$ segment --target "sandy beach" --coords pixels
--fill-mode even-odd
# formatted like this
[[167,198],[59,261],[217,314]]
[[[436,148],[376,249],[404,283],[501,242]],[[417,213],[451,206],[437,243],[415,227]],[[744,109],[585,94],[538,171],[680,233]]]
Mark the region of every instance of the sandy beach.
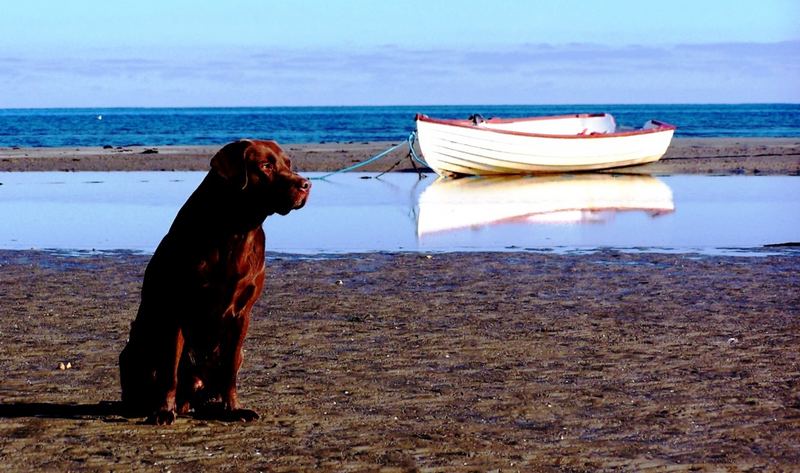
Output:
[[[254,309],[239,389],[243,404],[260,412],[262,419],[250,424],[230,424],[184,416],[172,427],[154,427],[120,414],[117,360],[138,306],[142,277],[149,256],[124,252],[69,254],[41,251],[0,251],[0,464],[7,471],[464,471],[792,471],[800,460],[800,252],[772,247],[756,257],[616,253],[610,250],[581,256],[538,253],[358,254],[312,258],[269,254],[265,294]],[[800,175],[800,139],[731,139],[676,139],[663,161],[625,172]],[[127,148],[0,149],[0,171],[205,170],[216,147]],[[301,171],[329,171],[357,162],[388,147],[391,143],[284,145]],[[411,170],[402,150],[366,170]]]
[[[650,165],[625,168],[623,172],[646,173],[659,175],[683,173],[765,175],[800,175],[800,138],[675,138],[663,159]],[[16,148],[0,147],[0,171],[112,171],[207,170],[210,158],[219,148],[221,146],[168,146],[146,147],[141,146],[73,148]],[[292,159],[296,169],[308,172],[337,170],[365,160],[401,142],[351,142],[346,143],[298,144],[281,144]],[[405,158],[408,150],[405,145],[384,158],[360,169],[366,171],[382,172],[387,170],[402,171],[413,170],[410,160]]]
[[800,464],[800,262],[796,254],[752,258],[603,253],[585,256],[529,254],[366,254],[317,259],[270,256],[266,293],[254,311],[239,392],[244,404],[261,412],[262,420],[246,425],[183,417],[172,427],[154,427],[119,415],[116,359],[135,313],[147,255],[99,254],[79,257],[37,252],[0,252],[2,302],[0,365],[4,374],[0,390],[0,459],[6,471],[194,471],[211,469],[249,471],[790,471]]

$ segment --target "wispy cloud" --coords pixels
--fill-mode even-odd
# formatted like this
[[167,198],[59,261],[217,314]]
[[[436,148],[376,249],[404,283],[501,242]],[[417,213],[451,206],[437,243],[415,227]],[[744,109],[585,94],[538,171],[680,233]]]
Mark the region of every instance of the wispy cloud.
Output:
[[53,106],[119,106],[253,105],[495,103],[732,102],[800,102],[800,41],[775,43],[732,43],[659,46],[576,44],[522,44],[501,49],[411,49],[395,46],[357,50],[333,49],[287,49],[255,50],[239,49],[152,51],[86,51],[59,56],[0,53],[0,86],[7,92],[0,96],[0,107]]

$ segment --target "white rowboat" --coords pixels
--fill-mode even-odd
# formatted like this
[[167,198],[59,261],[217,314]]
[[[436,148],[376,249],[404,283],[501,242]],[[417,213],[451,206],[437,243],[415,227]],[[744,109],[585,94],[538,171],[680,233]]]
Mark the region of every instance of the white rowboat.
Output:
[[436,173],[443,176],[553,173],[596,170],[643,164],[656,161],[663,156],[669,145],[676,126],[650,119],[640,130],[618,131],[613,115],[602,113],[511,119],[484,119],[478,115],[466,120],[452,119],[435,119],[419,113],[416,117],[417,138],[424,160]]

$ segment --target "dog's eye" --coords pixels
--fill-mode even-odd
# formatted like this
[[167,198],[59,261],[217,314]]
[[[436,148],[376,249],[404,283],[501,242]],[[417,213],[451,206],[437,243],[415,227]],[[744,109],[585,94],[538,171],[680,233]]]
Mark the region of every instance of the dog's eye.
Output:
[[271,170],[273,167],[272,163],[268,162],[265,162],[261,164],[261,168],[264,170]]

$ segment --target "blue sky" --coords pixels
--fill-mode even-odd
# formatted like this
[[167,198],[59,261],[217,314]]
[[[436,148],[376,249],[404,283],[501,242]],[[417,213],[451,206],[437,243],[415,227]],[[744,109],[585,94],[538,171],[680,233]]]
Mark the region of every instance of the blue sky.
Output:
[[66,1],[30,0],[4,3],[0,17],[0,107],[201,106],[449,104],[693,103],[800,102],[800,0],[723,1],[525,1],[521,0],[333,1],[199,1],[170,0]]

